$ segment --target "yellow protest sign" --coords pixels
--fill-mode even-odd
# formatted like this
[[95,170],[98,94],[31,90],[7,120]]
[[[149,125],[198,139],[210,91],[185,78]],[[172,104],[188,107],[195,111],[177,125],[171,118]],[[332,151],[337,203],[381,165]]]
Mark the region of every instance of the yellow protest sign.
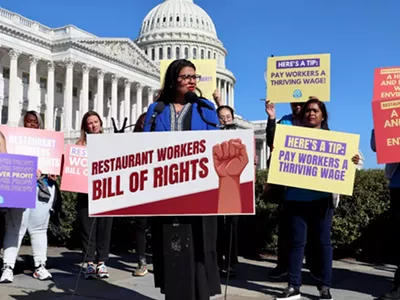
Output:
[[[209,100],[213,101],[212,95],[216,88],[217,84],[216,75],[217,73],[216,60],[208,59],[197,59],[199,60],[193,59],[195,60],[189,60],[196,66],[196,73],[201,76],[200,80],[197,84],[197,87],[202,91],[203,97]],[[160,75],[161,85],[163,84],[166,71],[168,67],[173,60],[160,60]]]
[[301,127],[296,126],[280,125],[278,124],[276,129],[270,167],[268,177],[268,183],[339,194],[352,196],[356,169],[356,165],[352,161],[352,157],[358,153],[360,135],[353,134]]
[[284,56],[280,57],[270,57],[267,61],[267,99],[274,103],[297,102],[306,102],[310,96],[314,96],[323,101],[330,101],[330,54],[316,54],[314,55]]

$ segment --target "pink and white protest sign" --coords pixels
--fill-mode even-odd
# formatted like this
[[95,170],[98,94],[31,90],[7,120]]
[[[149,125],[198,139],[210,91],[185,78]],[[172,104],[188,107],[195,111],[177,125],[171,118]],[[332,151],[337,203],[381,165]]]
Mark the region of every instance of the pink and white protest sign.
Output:
[[38,157],[38,169],[44,174],[49,174],[60,175],[61,171],[61,162],[64,149],[64,133],[55,131],[35,129],[20,127],[1,126],[0,131],[4,134],[7,145],[7,153]]
[[70,145],[66,145],[66,150],[64,158],[63,171],[62,175],[61,190],[66,191],[84,193],[88,193],[88,168],[87,151],[86,147],[82,146],[73,145],[69,144]]

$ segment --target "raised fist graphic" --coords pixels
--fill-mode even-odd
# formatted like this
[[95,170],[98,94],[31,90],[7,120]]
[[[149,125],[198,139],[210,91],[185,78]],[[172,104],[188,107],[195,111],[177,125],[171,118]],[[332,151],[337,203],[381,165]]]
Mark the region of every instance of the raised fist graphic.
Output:
[[218,213],[222,213],[231,214],[240,213],[242,209],[241,207],[240,186],[240,176],[249,161],[246,146],[240,139],[232,139],[221,144],[218,144],[213,147],[213,161],[215,170],[220,179],[219,184],[219,198]]
[[240,139],[233,139],[219,144],[218,144],[213,147],[213,156],[214,166],[215,170],[219,177],[236,177],[240,176],[249,161],[247,152],[245,146]]

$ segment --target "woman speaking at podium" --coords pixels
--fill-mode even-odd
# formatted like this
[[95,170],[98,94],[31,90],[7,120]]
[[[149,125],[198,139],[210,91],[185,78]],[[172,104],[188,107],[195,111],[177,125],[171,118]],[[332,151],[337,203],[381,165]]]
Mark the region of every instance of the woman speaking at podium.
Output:
[[[217,233],[217,217],[200,217],[179,216],[175,217],[152,217],[153,260],[155,281],[155,286],[161,288],[161,292],[165,294],[166,300],[206,300],[215,295],[220,294],[221,290],[217,261],[216,247]],[[156,102],[150,105],[146,116],[144,132],[157,131],[219,130],[215,124],[219,124],[217,114],[212,103],[202,98],[195,101],[190,101],[188,95],[198,90],[196,86],[200,76],[196,74],[196,66],[188,60],[182,59],[171,63],[166,72],[162,90]],[[183,241],[179,252],[170,244],[179,243]],[[155,111],[157,115],[154,119]]]

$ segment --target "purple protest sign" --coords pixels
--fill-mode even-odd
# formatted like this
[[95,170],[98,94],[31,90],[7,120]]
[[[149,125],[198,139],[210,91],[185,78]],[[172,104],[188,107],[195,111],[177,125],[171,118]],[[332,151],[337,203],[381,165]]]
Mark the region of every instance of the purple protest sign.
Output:
[[35,208],[36,204],[36,174],[38,161],[38,157],[10,154],[2,153],[0,156],[0,208]]
[[277,60],[276,63],[276,69],[280,69],[301,68],[313,68],[320,67],[320,59],[318,58],[311,58],[307,59],[302,59],[282,60]]

